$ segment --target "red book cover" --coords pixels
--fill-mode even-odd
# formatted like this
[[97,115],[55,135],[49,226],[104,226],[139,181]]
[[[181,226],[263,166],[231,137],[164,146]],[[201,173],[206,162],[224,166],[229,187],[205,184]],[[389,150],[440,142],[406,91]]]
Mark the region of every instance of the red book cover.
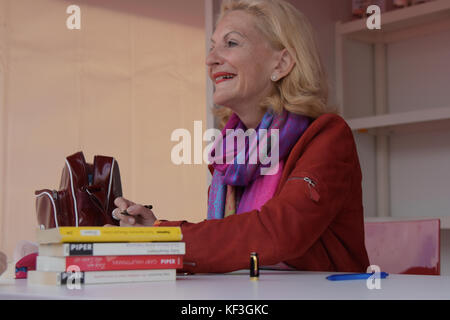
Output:
[[95,271],[118,270],[132,270],[155,269],[177,269],[183,267],[183,255],[138,255],[136,256],[72,256],[66,257],[66,268],[69,268],[74,271],[79,268],[79,271]]

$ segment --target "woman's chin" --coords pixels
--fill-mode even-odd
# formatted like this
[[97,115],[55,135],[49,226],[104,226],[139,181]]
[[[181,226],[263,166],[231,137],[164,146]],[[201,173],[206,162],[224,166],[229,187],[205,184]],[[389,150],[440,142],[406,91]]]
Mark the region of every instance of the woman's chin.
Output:
[[230,99],[220,98],[215,98],[214,96],[213,100],[214,104],[222,107],[226,107],[231,108],[232,105]]

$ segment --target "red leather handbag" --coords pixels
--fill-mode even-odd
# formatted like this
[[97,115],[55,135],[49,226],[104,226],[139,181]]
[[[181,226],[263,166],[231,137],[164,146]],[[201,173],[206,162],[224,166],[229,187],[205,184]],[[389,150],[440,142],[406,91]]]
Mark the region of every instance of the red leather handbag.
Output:
[[96,155],[92,164],[86,163],[85,158],[82,152],[78,152],[66,158],[65,165],[62,172],[61,180],[59,190],[43,189],[35,192],[36,198],[36,209],[38,224],[41,229],[53,228],[61,226],[102,226],[106,224],[111,224],[118,225],[118,222],[112,218],[112,212],[115,207],[114,202],[114,198],[122,196],[122,191],[119,167],[117,162],[114,158]]

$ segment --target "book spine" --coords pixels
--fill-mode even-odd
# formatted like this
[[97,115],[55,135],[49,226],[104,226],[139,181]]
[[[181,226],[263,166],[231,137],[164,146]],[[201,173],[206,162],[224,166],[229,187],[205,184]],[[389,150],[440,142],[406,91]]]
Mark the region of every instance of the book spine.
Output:
[[[122,255],[185,255],[185,242],[153,242],[151,243],[78,243],[62,244],[62,248],[63,256],[108,256],[113,255],[117,256]],[[39,249],[46,247],[41,245]],[[46,252],[44,249],[42,252]]]
[[159,241],[163,242],[176,241],[181,241],[182,239],[181,229],[174,227],[161,227],[133,228],[136,230],[128,230],[124,228],[120,228],[118,229],[113,227],[107,228],[72,228],[60,228],[61,236],[61,242],[65,243],[72,242],[142,242]]
[[183,267],[183,256],[175,255],[151,255],[149,256],[102,256],[80,257],[72,256],[74,257],[66,257],[66,269],[74,269],[82,271],[95,271],[118,270],[132,270],[155,269],[177,269]]
[[73,285],[77,283],[82,284],[88,284],[121,283],[154,281],[163,281],[176,280],[176,270],[172,269],[165,270],[138,270],[122,271],[82,272],[76,273],[66,272],[62,272],[57,275],[57,284],[61,285],[65,285],[69,284]]

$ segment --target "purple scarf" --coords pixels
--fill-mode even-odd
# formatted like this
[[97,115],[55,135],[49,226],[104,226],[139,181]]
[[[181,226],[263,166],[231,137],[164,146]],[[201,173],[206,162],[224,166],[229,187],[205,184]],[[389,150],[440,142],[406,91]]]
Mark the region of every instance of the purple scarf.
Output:
[[[255,209],[259,210],[274,194],[280,180],[285,158],[287,157],[293,147],[310,124],[310,118],[285,111],[278,116],[268,110],[257,128],[253,139],[245,138],[245,144],[233,142],[230,150],[226,148],[227,129],[236,132],[240,129],[245,132],[247,128],[234,112],[222,131],[222,138],[216,140],[210,155],[210,162],[215,169],[209,193],[207,220],[225,218],[226,206],[232,205],[236,214],[247,212]],[[254,159],[262,147],[268,158],[258,157],[256,163]],[[274,128],[278,134],[279,142],[273,134]],[[273,155],[279,159],[272,159],[270,163],[266,163]],[[226,161],[227,151],[229,158],[233,161]],[[278,149],[278,155],[276,154],[274,146]],[[215,152],[222,149],[222,153]],[[276,162],[275,168],[272,161]],[[273,168],[268,173],[268,168]]]

